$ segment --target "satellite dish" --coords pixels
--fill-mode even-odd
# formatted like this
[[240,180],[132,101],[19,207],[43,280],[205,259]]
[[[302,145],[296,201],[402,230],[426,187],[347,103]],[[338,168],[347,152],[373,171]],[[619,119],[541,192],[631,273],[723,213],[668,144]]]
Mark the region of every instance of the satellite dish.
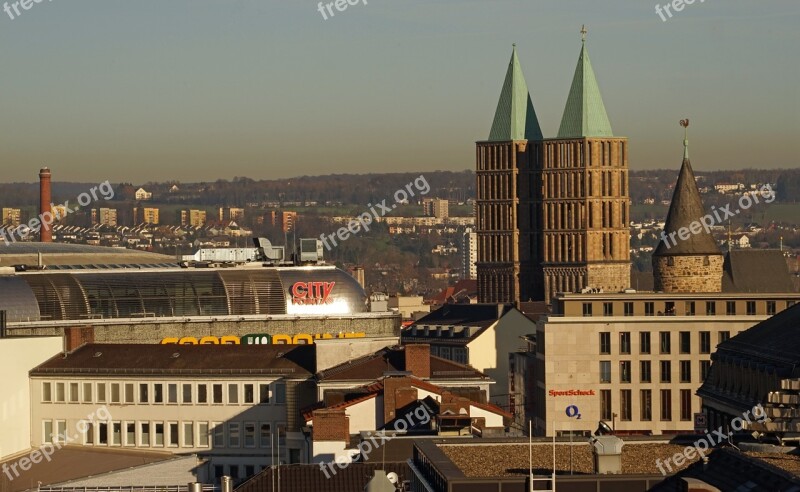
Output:
[[399,477],[396,472],[391,472],[387,474],[387,478],[389,482],[395,485],[399,483]]
[[595,432],[596,435],[613,435],[614,431],[613,430],[606,422],[602,421],[600,421],[597,429]]

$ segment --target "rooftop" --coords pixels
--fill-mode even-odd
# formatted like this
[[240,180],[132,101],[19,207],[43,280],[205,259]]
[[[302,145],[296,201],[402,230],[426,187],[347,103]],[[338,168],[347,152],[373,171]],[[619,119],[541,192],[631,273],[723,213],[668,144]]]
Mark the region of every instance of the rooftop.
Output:
[[401,482],[411,479],[411,473],[407,463],[352,463],[342,470],[334,465],[333,470],[329,468],[324,470],[318,464],[298,464],[281,466],[279,470],[267,468],[234,490],[239,492],[309,491],[322,492],[362,491],[374,475],[374,470],[383,470],[389,473],[397,473]]

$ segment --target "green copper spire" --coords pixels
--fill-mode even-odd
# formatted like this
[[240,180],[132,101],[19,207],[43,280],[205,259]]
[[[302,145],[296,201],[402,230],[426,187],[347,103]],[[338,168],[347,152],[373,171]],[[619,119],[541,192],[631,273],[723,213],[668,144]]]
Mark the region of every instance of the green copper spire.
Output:
[[488,141],[531,140],[541,140],[543,137],[516,51],[516,45],[514,45],[511,58],[496,111],[494,120]]
[[609,137],[613,136],[611,127],[594,72],[592,68],[585,42],[587,32],[585,26],[581,30],[582,38],[582,48],[558,134],[557,138]]

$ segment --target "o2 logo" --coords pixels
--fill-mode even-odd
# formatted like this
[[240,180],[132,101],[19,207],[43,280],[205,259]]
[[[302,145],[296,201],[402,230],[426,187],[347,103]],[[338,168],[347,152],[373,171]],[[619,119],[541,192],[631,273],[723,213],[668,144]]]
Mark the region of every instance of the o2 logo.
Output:
[[570,418],[576,418],[577,420],[581,420],[581,415],[577,406],[575,405],[570,405],[566,407],[566,412],[565,410],[566,415]]

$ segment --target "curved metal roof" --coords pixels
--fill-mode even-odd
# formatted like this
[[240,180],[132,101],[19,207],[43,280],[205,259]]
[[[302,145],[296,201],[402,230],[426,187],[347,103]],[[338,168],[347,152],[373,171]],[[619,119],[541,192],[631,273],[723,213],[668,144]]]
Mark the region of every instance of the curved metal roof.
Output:
[[38,321],[40,318],[39,306],[36,298],[32,290],[24,280],[16,276],[0,276],[0,310],[6,310],[6,322]]

